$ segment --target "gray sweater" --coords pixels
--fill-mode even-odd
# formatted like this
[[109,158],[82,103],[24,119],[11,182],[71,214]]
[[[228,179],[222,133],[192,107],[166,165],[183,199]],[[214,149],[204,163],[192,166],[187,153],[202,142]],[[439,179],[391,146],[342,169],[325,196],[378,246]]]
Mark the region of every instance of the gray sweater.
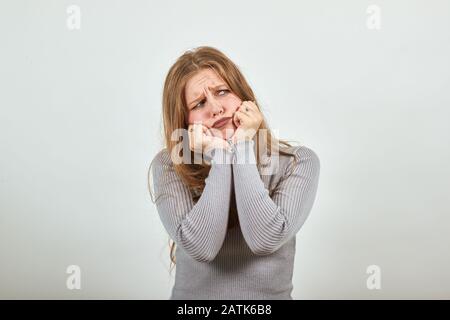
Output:
[[214,149],[208,158],[211,162],[211,168],[205,182],[205,187],[198,201],[194,203],[191,193],[174,170],[167,148],[160,151],[153,160],[152,170],[156,207],[163,225],[177,245],[175,282],[170,299],[209,299],[220,300],[235,299],[244,300],[267,299],[292,299],[291,293],[293,289],[292,281],[296,238],[296,233],[300,230],[311,210],[317,192],[320,166],[319,159],[315,152],[304,146],[296,146],[291,149],[299,158],[299,163],[294,165],[292,157],[279,155],[279,167],[269,174],[259,175],[258,168],[269,164],[256,164],[254,140],[238,142],[231,151],[218,148]]

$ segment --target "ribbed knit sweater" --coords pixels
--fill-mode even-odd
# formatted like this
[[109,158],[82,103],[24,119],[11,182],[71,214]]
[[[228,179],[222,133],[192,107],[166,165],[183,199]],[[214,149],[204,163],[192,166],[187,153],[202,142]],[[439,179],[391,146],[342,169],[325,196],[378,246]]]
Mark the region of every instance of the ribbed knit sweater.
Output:
[[175,171],[167,148],[160,151],[153,160],[152,171],[156,207],[164,228],[177,245],[175,282],[169,300],[185,299],[189,300],[202,299],[227,300],[232,299],[246,300],[265,299],[271,300],[291,298],[296,236],[311,211],[316,195],[320,169],[319,159],[314,151],[304,146],[294,146],[291,150],[299,159],[299,163],[294,163],[294,158],[279,154],[278,167],[269,174],[260,175],[258,167],[271,164],[256,164],[255,145],[253,139],[237,142],[232,150],[215,148],[210,155],[211,168],[205,182],[205,186],[200,198],[194,203],[191,193]]

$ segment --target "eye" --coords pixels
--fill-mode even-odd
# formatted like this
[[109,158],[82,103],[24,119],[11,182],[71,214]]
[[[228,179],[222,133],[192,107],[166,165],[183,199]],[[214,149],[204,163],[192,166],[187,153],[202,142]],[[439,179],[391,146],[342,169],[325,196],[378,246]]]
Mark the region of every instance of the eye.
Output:
[[218,94],[222,96],[229,92],[229,90],[227,89],[223,89],[216,91],[219,93],[224,92],[224,94]]
[[198,103],[197,105],[192,108],[193,109],[195,109],[199,106],[204,104],[205,100],[204,98],[203,100]]
[[[220,89],[222,90],[218,90],[217,92],[219,96],[223,96],[230,92],[230,90],[226,89]],[[204,99],[200,101],[197,105],[192,108],[192,110],[196,109],[201,106],[203,106],[206,100],[207,99]],[[220,93],[224,92],[223,93],[223,94]]]

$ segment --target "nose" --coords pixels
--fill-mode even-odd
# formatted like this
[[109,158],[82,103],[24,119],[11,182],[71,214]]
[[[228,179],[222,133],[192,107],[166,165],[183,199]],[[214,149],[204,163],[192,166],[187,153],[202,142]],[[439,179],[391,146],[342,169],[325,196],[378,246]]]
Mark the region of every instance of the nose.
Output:
[[216,102],[212,102],[214,103],[211,103],[211,111],[215,117],[218,114],[222,114],[223,112],[223,107],[219,104],[221,103]]
[[208,98],[208,99],[210,106],[211,113],[215,116],[223,113],[223,107],[219,101],[213,95],[209,93]]

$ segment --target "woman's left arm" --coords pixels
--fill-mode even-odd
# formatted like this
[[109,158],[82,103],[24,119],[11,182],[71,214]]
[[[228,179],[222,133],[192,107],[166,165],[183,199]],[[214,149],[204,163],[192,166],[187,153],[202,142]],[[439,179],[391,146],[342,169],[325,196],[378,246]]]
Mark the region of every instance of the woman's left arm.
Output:
[[[259,174],[256,164],[253,140],[243,140],[235,143],[235,156],[233,164],[234,185],[237,210],[243,236],[252,252],[258,255],[265,255],[276,251],[299,231],[310,212],[315,199],[320,171],[320,160],[314,151],[304,146],[299,147],[296,152],[300,162],[290,161],[284,175],[274,191],[271,199]],[[249,162],[244,161],[246,152],[249,156]]]

